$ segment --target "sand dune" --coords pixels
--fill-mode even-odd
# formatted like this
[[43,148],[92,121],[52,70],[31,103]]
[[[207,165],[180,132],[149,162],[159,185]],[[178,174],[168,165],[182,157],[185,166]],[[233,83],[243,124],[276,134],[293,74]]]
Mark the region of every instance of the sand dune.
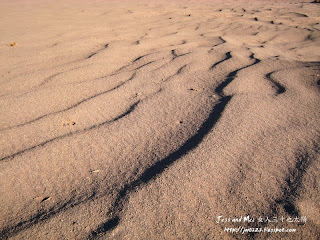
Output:
[[[0,159],[0,239],[320,239],[319,135],[320,27],[319,4],[296,0],[250,1],[221,0],[186,1],[118,1],[114,0],[78,1],[13,1],[5,0],[0,2],[1,50],[0,85]],[[271,233],[265,229],[296,229],[296,232]],[[247,216],[254,220],[235,223],[232,219]],[[265,232],[242,232],[251,228]],[[267,223],[267,217],[276,221]],[[228,228],[240,231],[231,233]]]

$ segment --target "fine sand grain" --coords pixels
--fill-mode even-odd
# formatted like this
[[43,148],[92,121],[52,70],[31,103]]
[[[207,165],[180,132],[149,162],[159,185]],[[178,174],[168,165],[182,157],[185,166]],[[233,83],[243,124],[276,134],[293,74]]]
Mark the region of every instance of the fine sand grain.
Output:
[[[182,0],[138,1],[86,0],[51,1],[31,0],[0,0],[0,7],[0,202],[0,239],[247,239],[320,239],[320,164],[319,160],[320,114],[319,108],[320,62],[320,4],[294,0],[240,0]],[[271,233],[267,229],[297,230],[292,232]],[[246,233],[251,227],[256,232]]]

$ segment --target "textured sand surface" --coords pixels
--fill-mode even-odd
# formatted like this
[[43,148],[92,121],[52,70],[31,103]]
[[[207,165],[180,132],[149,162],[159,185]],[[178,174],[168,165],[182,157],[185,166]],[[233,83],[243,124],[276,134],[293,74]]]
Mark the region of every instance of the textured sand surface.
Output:
[[[0,239],[320,239],[320,169],[319,154],[320,118],[319,104],[320,64],[320,6],[306,1],[291,0],[285,1],[221,1],[217,0],[195,1],[140,1],[82,0],[78,1],[0,0],[0,7],[0,198]],[[226,227],[240,227],[297,229],[295,233],[227,233]],[[255,222],[217,222],[218,216],[231,219],[249,215]],[[276,219],[278,223],[258,222],[258,217]],[[288,218],[297,218],[299,222],[287,222]]]

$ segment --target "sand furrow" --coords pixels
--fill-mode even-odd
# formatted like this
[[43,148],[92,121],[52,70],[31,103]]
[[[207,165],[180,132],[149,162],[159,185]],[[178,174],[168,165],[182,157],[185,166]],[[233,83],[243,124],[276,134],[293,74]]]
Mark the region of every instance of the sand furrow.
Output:
[[259,63],[260,61],[259,59],[255,58],[253,54],[252,55],[251,53],[250,58],[254,60],[254,62],[246,66],[240,68],[236,70],[229,73],[228,74],[225,80],[219,84],[217,88],[215,90],[219,95],[223,95],[223,89],[232,82],[237,75],[237,73],[254,65]]
[[224,62],[224,61],[228,61],[227,60],[232,58],[231,52],[227,52],[226,55],[226,57],[220,61],[217,62],[213,64],[210,68],[210,70],[212,70],[218,65]]
[[109,43],[105,44],[105,46],[101,49],[100,50],[89,55],[87,58],[88,59],[99,53],[101,51],[108,48],[109,44],[107,44]]
[[128,79],[122,82],[116,86],[112,88],[107,90],[91,96],[80,101],[64,109],[53,112],[47,114],[23,123],[13,126],[1,129],[0,131],[8,130],[14,128],[16,128],[33,123],[47,117],[60,113],[70,110],[82,104],[95,98],[113,91],[119,88],[128,82],[134,79],[135,75],[135,73],[133,73],[133,75]]
[[272,74],[275,72],[271,72],[267,74],[266,73],[266,78],[274,84],[277,89],[277,94],[281,94],[285,92],[286,90],[284,86],[283,86],[272,78]]
[[11,159],[16,157],[17,156],[22,154],[33,150],[37,148],[45,146],[46,144],[54,142],[54,141],[62,139],[79,133],[83,133],[90,130],[94,129],[107,124],[110,124],[124,117],[132,112],[138,104],[139,102],[138,100],[137,102],[130,106],[126,111],[119,115],[114,118],[115,119],[108,120],[98,124],[90,126],[90,127],[80,130],[68,133],[68,134],[63,135],[47,140],[38,144],[25,149],[19,151],[7,156],[2,157],[0,160],[1,161],[3,161]]
[[118,194],[117,198],[111,209],[111,215],[116,216],[99,226],[96,230],[92,231],[88,238],[90,239],[95,237],[102,233],[105,233],[111,230],[117,226],[120,220],[120,215],[124,205],[127,200],[128,195],[132,192],[142,187],[163,172],[163,171],[180,158],[188,153],[198,146],[198,145],[202,140],[213,128],[216,123],[219,119],[224,109],[228,103],[231,99],[231,97],[223,97],[214,107],[210,113],[208,117],[203,123],[198,130],[196,134],[186,141],[179,149],[163,159],[157,162],[149,168],[145,170],[139,178],[132,182],[124,186]]
[[[221,115],[224,109],[232,97],[230,96],[224,96],[223,90],[236,76],[239,71],[250,67],[260,62],[260,60],[255,58],[251,53],[250,58],[255,60],[253,63],[233,71],[228,74],[226,80],[219,85],[214,91],[221,96],[220,102],[216,104],[206,120],[202,124],[194,136],[187,140],[179,149],[163,159],[160,160],[143,172],[139,178],[132,182],[125,185],[123,189],[119,193],[113,205],[109,211],[108,215],[114,216],[112,218],[102,224],[88,235],[87,239],[93,239],[107,233],[116,228],[121,220],[122,211],[126,203],[131,192],[136,192],[140,188],[141,188],[155,178],[176,161],[196,148],[202,141],[209,132],[211,132]],[[226,53],[227,57],[231,54]]]

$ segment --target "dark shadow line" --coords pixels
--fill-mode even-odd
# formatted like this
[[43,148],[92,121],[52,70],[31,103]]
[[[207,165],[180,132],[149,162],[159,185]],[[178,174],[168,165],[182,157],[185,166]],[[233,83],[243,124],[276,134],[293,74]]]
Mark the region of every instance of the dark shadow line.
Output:
[[177,160],[183,156],[187,154],[198,146],[219,120],[223,111],[230,100],[231,100],[232,96],[224,96],[223,90],[234,78],[239,71],[254,65],[261,61],[253,56],[255,55],[251,53],[250,58],[255,60],[254,63],[238,69],[228,74],[225,81],[220,84],[216,89],[215,92],[221,96],[220,102],[214,106],[208,117],[203,123],[200,127],[196,134],[186,141],[179,149],[163,159],[157,162],[153,165],[144,171],[139,178],[128,184],[126,184],[118,194],[118,196],[113,205],[112,210],[108,213],[112,213],[115,217],[100,225],[97,229],[93,231],[89,234],[88,239],[95,239],[99,235],[108,232],[117,227],[120,222],[120,214],[123,209],[128,194],[136,189],[141,186],[146,184],[156,177],[162,173],[171,165]]
[[99,226],[96,230],[92,231],[88,237],[88,239],[92,239],[96,238],[100,234],[105,233],[115,228],[119,224],[120,220],[120,212],[122,211],[124,203],[127,198],[127,195],[134,190],[142,185],[146,184],[156,177],[162,173],[171,165],[177,160],[183,156],[187,154],[198,146],[219,120],[223,111],[228,103],[232,97],[230,96],[226,96],[221,99],[219,103],[215,105],[208,117],[203,123],[200,127],[196,134],[189,139],[176,151],[172,153],[168,156],[157,162],[152,166],[145,170],[138,179],[124,186],[122,190],[118,194],[117,198],[110,213],[116,216],[104,223]]
[[284,93],[286,90],[286,88],[272,78],[271,75],[275,72],[271,72],[267,74],[266,73],[266,78],[271,82],[277,87],[277,93],[276,95]]
[[214,64],[210,67],[210,70],[213,70],[215,67],[223,62],[228,60],[232,58],[231,52],[230,51],[226,53],[226,57],[222,60]]
[[261,60],[258,59],[254,57],[254,54],[252,54],[251,53],[250,58],[255,60],[254,63],[248,65],[231,72],[227,75],[225,82],[224,80],[221,84],[220,83],[216,89],[216,93],[220,94],[218,95],[223,95],[223,90],[226,86],[230,84],[237,74],[240,71],[247,68],[259,63]]
[[[71,199],[55,210],[51,210],[48,212],[39,213],[27,220],[22,221],[18,223],[14,226],[3,229],[0,233],[0,240],[2,236],[3,237],[7,238],[14,235],[23,230],[41,221],[48,219],[57,214],[65,210],[69,207],[74,207],[94,198],[97,192],[93,191],[93,192],[89,197],[85,198],[78,202],[75,202]],[[103,125],[112,123],[126,116],[131,113],[135,109],[139,102],[139,101],[130,106],[131,107],[127,111],[115,118],[109,121],[104,122],[79,131],[73,132],[50,140],[20,152],[19,154],[33,149],[37,147],[42,146],[46,144],[55,140],[59,139],[79,133],[85,132]],[[14,154],[18,156],[18,153]]]
[[[40,222],[41,221],[46,220],[59,213],[84,203],[88,201],[93,199],[96,195],[96,191],[94,190],[93,189],[93,193],[88,197],[80,199],[80,201],[76,202],[72,198],[62,205],[56,209],[57,210],[52,209],[47,212],[45,212],[39,213],[27,220],[22,221],[17,224],[14,226],[8,227],[4,229],[0,232],[0,237],[4,237],[8,238],[8,237],[16,235],[19,232],[31,226]],[[120,115],[112,120],[101,123],[97,125],[92,126],[86,129],[68,134],[68,135],[93,129],[101,126],[106,124],[114,122],[126,116],[135,110],[136,106],[142,101],[140,100],[138,101],[132,105],[130,107],[126,112]],[[162,89],[160,89],[160,90],[153,94],[153,95],[158,93],[162,91]],[[146,99],[150,97],[149,95]],[[113,221],[116,222],[118,221]]]
[[166,82],[176,76],[182,73],[183,69],[186,68],[187,64],[185,65],[184,65],[178,69],[178,70],[175,74],[171,75],[162,81],[165,82]]
[[213,45],[209,51],[209,53],[214,50],[214,48],[227,42],[220,36],[219,35],[219,39],[223,42]]
[[290,215],[295,217],[300,215],[299,212],[294,203],[295,198],[298,196],[298,191],[301,186],[303,177],[305,174],[311,163],[312,159],[312,157],[307,153],[309,152],[306,152],[302,155],[298,155],[297,161],[295,167],[291,170],[289,175],[286,179],[286,184],[283,189],[284,195],[280,198],[275,200],[275,203],[282,205],[285,211]]
[[102,92],[98,93],[80,101],[64,109],[46,114],[44,115],[29,121],[6,128],[0,129],[0,132],[14,128],[20,127],[34,122],[46,117],[56,114],[66,111],[67,111],[78,106],[83,103],[88,101],[94,98],[102,95],[117,89],[129,81],[133,80],[136,75],[136,73],[132,73],[134,74],[128,79],[122,82],[116,86],[112,88]]
[[185,69],[187,65],[185,65],[180,68],[179,69],[176,74],[177,75],[181,74],[184,69]]
[[137,70],[146,66],[154,62],[156,62],[156,60],[152,61],[151,61],[136,68],[133,70]]
[[147,55],[143,55],[138,57],[131,62],[134,63],[141,59],[142,58],[149,55],[150,54],[145,54]]
[[8,159],[16,157],[16,156],[32,150],[39,147],[43,146],[51,142],[67,137],[71,136],[78,133],[82,133],[104,125],[112,123],[124,117],[132,112],[138,104],[140,102],[138,101],[132,105],[128,110],[113,119],[103,122],[99,124],[94,125],[87,128],[86,128],[72,132],[56,137],[52,139],[47,140],[41,143],[28,148],[22,150],[8,156],[2,157],[0,160],[0,162]]
[[86,58],[89,59],[95,55],[98,54],[99,50],[98,52],[93,53]]
[[93,53],[86,58],[89,59],[100,52],[101,51],[107,48],[108,48],[109,44],[106,44],[104,47],[96,52]]
[[15,235],[21,231],[30,227],[33,225],[50,218],[55,215],[65,210],[76,206],[81,204],[82,203],[90,200],[94,198],[96,194],[96,193],[94,190],[90,196],[80,200],[79,202],[74,202],[73,198],[64,203],[59,207],[54,210],[50,210],[47,212],[40,212],[35,215],[29,219],[18,223],[14,226],[3,229],[0,233],[0,239],[7,239]]

